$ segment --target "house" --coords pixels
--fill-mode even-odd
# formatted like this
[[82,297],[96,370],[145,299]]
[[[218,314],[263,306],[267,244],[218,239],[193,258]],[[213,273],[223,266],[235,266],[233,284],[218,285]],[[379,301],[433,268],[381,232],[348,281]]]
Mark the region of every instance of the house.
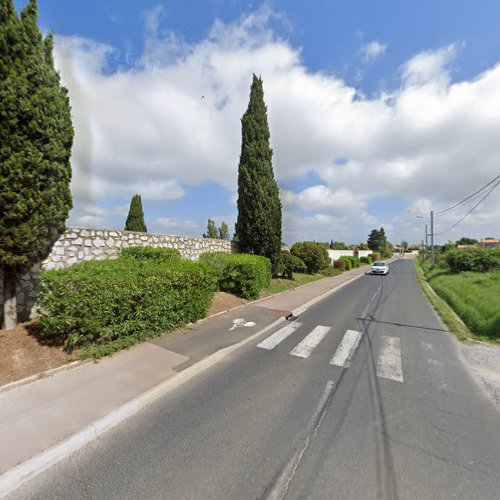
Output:
[[486,249],[491,249],[500,248],[500,240],[491,238],[485,238],[481,240],[481,246]]

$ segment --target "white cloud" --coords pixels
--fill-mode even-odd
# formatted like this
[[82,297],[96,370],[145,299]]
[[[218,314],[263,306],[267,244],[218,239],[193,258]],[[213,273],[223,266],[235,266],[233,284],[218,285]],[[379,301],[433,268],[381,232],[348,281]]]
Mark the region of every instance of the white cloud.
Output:
[[384,44],[376,40],[375,40],[365,44],[361,47],[361,52],[365,61],[369,62],[374,60],[384,55],[387,49],[387,44]]
[[157,218],[153,221],[153,225],[157,227],[168,228],[179,228],[186,229],[199,228],[198,224],[190,220],[185,220],[176,218],[168,217],[161,217]]
[[403,67],[403,78],[406,85],[440,84],[445,85],[449,84],[450,77],[446,67],[456,56],[460,48],[459,44],[451,44],[438,50],[425,51],[418,54],[406,63]]
[[[229,25],[217,20],[205,39],[190,47],[176,35],[161,31],[157,13],[148,21],[146,51],[136,66],[110,71],[106,63],[115,54],[110,46],[76,37],[57,37],[57,64],[70,91],[76,134],[73,156],[74,178],[72,187],[77,207],[96,199],[125,199],[138,192],[147,200],[171,200],[181,198],[189,187],[208,180],[217,182],[231,192],[235,191],[241,138],[240,117],[246,109],[252,72],[262,75],[270,125],[275,168],[278,180],[313,171],[322,182],[299,193],[282,192],[283,203],[319,216],[307,222],[321,228],[321,216],[346,217],[342,206],[355,206],[361,220],[350,217],[351,231],[357,241],[365,231],[365,221],[375,219],[366,212],[371,200],[398,197],[410,205],[420,198],[427,198],[435,209],[443,208],[468,194],[498,173],[500,114],[496,111],[500,96],[500,64],[467,81],[452,82],[449,66],[461,48],[460,43],[418,54],[402,66],[400,88],[368,97],[335,75],[309,71],[301,60],[301,51],[275,36],[268,21],[276,15],[269,9],[262,9]],[[498,228],[499,196],[494,194],[482,211],[464,221],[463,232],[479,237],[488,225]],[[407,238],[404,223],[394,224],[394,239]],[[365,52],[372,57],[384,53],[383,44],[378,42]],[[306,234],[305,226],[292,228],[284,224],[288,233]]]

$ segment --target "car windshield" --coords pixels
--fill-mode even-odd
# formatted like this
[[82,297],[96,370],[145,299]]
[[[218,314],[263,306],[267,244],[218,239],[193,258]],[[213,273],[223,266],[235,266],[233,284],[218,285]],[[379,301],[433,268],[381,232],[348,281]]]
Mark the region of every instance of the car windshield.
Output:
[[376,262],[372,265],[375,267],[384,267],[386,265],[385,262]]

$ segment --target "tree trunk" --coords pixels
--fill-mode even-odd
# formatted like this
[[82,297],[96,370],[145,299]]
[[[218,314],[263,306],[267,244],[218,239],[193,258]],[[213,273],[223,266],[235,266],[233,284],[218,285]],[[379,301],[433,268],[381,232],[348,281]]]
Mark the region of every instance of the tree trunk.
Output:
[[4,268],[3,273],[4,286],[3,287],[3,298],[4,314],[3,329],[7,330],[14,329],[17,325],[17,302],[16,298],[17,284],[17,275]]

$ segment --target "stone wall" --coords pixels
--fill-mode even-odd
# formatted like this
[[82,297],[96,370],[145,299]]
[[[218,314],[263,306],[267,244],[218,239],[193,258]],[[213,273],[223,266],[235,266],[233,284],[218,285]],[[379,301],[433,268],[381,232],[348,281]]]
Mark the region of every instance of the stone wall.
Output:
[[[50,254],[47,259],[22,276],[17,296],[19,320],[23,321],[34,315],[36,299],[38,295],[40,281],[39,277],[40,269],[62,269],[79,262],[90,260],[99,260],[117,257],[121,249],[133,246],[148,246],[178,249],[182,257],[191,260],[197,260],[200,254],[207,252],[218,252],[233,253],[237,250],[233,241],[183,236],[131,232],[108,229],[95,229],[75,227],[69,227],[54,245]],[[3,278],[0,271],[0,304],[3,304]],[[0,323],[3,319],[3,310],[0,306]]]

